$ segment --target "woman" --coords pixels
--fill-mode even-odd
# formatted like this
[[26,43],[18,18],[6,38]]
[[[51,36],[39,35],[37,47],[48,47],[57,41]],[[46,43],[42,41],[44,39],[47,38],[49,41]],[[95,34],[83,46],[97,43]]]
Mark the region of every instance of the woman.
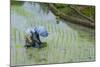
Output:
[[48,31],[42,26],[37,26],[26,30],[25,41],[26,42],[25,47],[28,47],[26,48],[30,47],[34,47],[41,48],[42,43],[40,39],[40,36],[45,37],[49,36],[48,35]]

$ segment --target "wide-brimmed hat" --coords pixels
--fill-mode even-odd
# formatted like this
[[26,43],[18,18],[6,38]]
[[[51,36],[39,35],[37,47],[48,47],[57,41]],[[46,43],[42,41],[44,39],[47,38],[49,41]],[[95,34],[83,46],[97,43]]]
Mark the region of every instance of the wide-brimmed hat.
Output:
[[33,29],[38,33],[39,33],[39,35],[43,37],[47,37],[48,36],[48,32],[46,28],[42,26],[37,26]]

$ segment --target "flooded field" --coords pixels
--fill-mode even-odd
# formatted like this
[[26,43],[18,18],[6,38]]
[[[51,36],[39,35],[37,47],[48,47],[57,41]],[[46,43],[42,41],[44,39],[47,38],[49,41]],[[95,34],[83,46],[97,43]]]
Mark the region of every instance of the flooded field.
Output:
[[[57,21],[56,17],[50,10],[46,10],[46,7],[42,6],[38,3],[23,2],[25,3],[21,5],[11,5],[11,43],[10,47],[11,51],[11,64],[12,66],[17,65],[26,65],[43,64],[60,63],[80,62],[83,61],[94,61],[95,59],[95,42],[94,37],[95,39],[94,30],[92,29],[86,28],[78,25],[72,24],[69,22],[65,21],[61,19],[60,19],[58,24]],[[49,32],[49,36],[46,38],[42,38],[41,36],[41,40],[44,42],[48,42],[47,43],[46,47],[40,49],[36,48],[31,48],[27,49],[24,47],[25,43],[24,34],[25,36],[25,31],[26,29],[32,27],[40,25],[38,26],[44,26]]]

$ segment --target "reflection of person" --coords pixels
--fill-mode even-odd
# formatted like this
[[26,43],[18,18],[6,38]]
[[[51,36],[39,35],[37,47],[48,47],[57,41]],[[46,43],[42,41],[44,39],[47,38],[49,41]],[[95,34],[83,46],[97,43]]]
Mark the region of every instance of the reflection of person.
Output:
[[37,47],[41,47],[42,41],[41,43],[40,36],[45,37],[49,36],[48,35],[48,31],[42,26],[36,26],[38,27],[34,27],[26,30],[25,41],[26,39],[25,43],[26,41],[26,45],[24,46],[28,47],[32,47],[30,46]]

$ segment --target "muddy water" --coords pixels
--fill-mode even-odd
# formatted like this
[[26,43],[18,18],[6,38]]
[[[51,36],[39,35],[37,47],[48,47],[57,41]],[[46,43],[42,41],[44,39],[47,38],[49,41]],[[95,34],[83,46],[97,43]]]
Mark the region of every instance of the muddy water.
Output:
[[[60,18],[59,23],[59,24],[55,21],[57,21],[56,18],[52,12],[47,10],[46,10],[45,6],[44,8],[39,5],[39,3],[32,3],[26,2],[22,5],[11,5],[11,65],[24,65],[41,64],[58,63],[64,63],[84,61],[94,61],[95,59],[95,51],[94,34],[94,30],[83,27],[78,25],[72,24],[66,21],[61,20]],[[24,33],[26,29],[31,27],[38,26],[36,25],[41,25],[45,27],[49,32],[49,36],[46,38],[42,38],[41,36],[41,40],[44,42],[47,42],[46,47],[45,47],[41,49],[35,48],[31,48],[27,49],[23,46],[25,45],[24,38]]]

